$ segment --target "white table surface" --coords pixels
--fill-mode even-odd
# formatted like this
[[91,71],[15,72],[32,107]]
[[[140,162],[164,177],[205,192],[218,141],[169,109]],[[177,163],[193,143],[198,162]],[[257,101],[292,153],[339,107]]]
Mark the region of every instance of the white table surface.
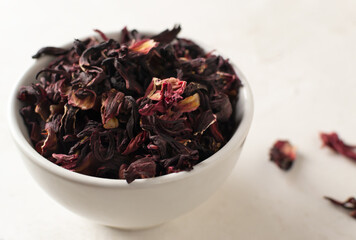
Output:
[[[321,197],[328,195],[342,200],[356,193],[356,163],[334,154],[329,149],[321,149],[321,142],[318,135],[320,131],[336,131],[348,142],[356,144],[356,1],[311,0],[295,1],[277,0],[199,1],[123,1],[24,1],[0,0],[0,92],[0,107],[3,112],[0,118],[0,144],[0,240],[74,239],[78,240],[105,239],[320,239],[356,239],[356,221],[341,209],[332,206]],[[253,124],[242,154],[231,176],[218,192],[194,211],[156,228],[140,231],[123,231],[94,224],[73,214],[55,202],[40,189],[25,169],[8,131],[6,113],[10,88],[33,62],[31,57],[41,46],[58,45],[92,33],[92,29],[98,28],[105,32],[119,30],[125,25],[131,28],[159,31],[172,26],[176,23],[181,23],[183,30],[180,35],[200,40],[226,54],[245,74],[252,87],[255,100],[255,114]],[[288,138],[298,149],[298,160],[290,172],[283,172],[268,160],[268,150],[277,138]]]

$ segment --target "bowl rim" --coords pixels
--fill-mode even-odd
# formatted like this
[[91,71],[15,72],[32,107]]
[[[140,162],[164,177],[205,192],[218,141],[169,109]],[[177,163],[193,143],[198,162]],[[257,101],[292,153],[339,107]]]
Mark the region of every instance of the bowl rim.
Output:
[[8,107],[8,121],[11,134],[20,151],[28,157],[33,163],[51,173],[63,179],[86,185],[105,187],[111,187],[123,189],[130,188],[146,188],[154,185],[177,181],[194,176],[216,164],[216,160],[222,157],[233,149],[242,145],[246,138],[252,122],[254,109],[253,95],[249,84],[239,68],[232,64],[237,75],[242,83],[242,87],[240,88],[239,99],[244,98],[244,107],[242,117],[238,127],[229,141],[218,151],[203,161],[193,167],[192,171],[182,171],[177,173],[173,173],[151,178],[141,179],[137,179],[129,184],[123,179],[109,179],[86,175],[70,171],[52,163],[38,153],[26,139],[22,133],[17,123],[19,117],[19,111],[16,107],[18,91],[22,84],[27,78],[30,72],[35,69],[40,65],[43,64],[41,60],[37,60],[22,76],[17,82],[11,91],[9,104]]

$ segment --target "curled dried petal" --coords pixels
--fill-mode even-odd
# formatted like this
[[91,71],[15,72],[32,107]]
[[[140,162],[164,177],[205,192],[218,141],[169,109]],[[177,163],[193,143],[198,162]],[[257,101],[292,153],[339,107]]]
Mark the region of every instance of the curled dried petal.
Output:
[[64,107],[64,113],[61,120],[61,124],[60,128],[63,135],[66,135],[74,133],[76,126],[75,127],[76,119],[76,114],[78,113],[79,109],[70,105],[66,104]]
[[69,52],[70,50],[71,49],[66,49],[55,47],[43,47],[45,48],[41,48],[36,54],[31,57],[34,58],[39,58],[43,55],[58,56],[63,55]]
[[129,51],[130,50],[136,53],[143,54],[148,54],[152,48],[156,47],[159,44],[152,39],[144,39],[137,42],[133,42],[129,47]]
[[101,162],[105,162],[113,158],[113,157],[115,153],[115,141],[113,136],[112,133],[108,132],[108,131],[100,133],[96,131],[92,133],[90,140],[91,147],[95,158],[99,161]]
[[142,131],[142,132],[138,134],[135,138],[132,138],[125,150],[126,151],[122,152],[122,155],[127,155],[139,149],[148,137],[148,133],[146,131]]
[[356,219],[356,198],[352,197],[348,198],[346,201],[342,202],[329,197],[323,197],[328,200],[335,205],[338,206],[342,207],[347,210],[351,210],[350,215],[352,217]]
[[153,157],[151,156],[147,156],[145,157],[137,160],[131,163],[127,169],[125,170],[124,175],[127,182],[130,183],[136,179],[141,178],[147,178],[154,177],[156,173],[156,164]]
[[35,110],[35,112],[39,114],[41,117],[43,121],[47,121],[48,117],[49,119],[50,113],[49,105],[50,103],[48,101],[44,100],[42,101],[36,105]]
[[326,146],[333,150],[333,151],[342,155],[346,157],[355,161],[356,161],[356,150],[355,152],[356,146],[349,145],[344,143],[335,132],[329,134],[325,133],[321,133],[320,136],[323,142],[324,146]]
[[168,30],[168,29],[164,31],[159,34],[152,37],[153,40],[157,42],[164,43],[169,43],[176,38],[176,37],[181,30],[181,29],[180,25],[176,25],[178,26],[173,26],[175,27],[171,30]]
[[197,126],[195,134],[203,134],[205,131],[207,129],[213,124],[217,121],[216,117],[212,112],[211,110],[208,110],[201,113],[200,117],[199,117],[197,122],[198,126]]
[[99,53],[106,48],[112,44],[113,44],[114,40],[111,39],[109,40],[93,46],[85,50],[82,54],[79,59],[79,65],[85,72],[85,69],[90,67],[91,65],[92,58],[94,55]]
[[42,86],[41,86],[38,84],[33,84],[29,86],[22,86],[19,91],[18,98],[20,100],[24,102],[26,102],[30,104],[38,104],[46,98],[46,93]]
[[179,102],[178,101],[177,107],[178,111],[183,112],[189,112],[194,111],[198,108],[200,104],[200,100],[199,95],[200,94],[196,93],[195,94],[184,99]]
[[57,137],[56,132],[58,132],[59,124],[59,119],[56,119],[51,122],[46,123],[45,128],[45,132],[44,134],[46,137],[43,143],[40,148],[41,154],[45,156],[46,156],[51,153],[56,151],[58,147],[58,143],[57,145],[58,140]]
[[109,39],[103,32],[97,29],[94,29],[94,31],[98,33],[104,41],[108,41]]
[[69,95],[68,104],[72,105],[73,106],[81,108],[83,110],[87,110],[93,108],[95,104],[96,98],[96,94],[94,91],[87,89],[84,88],[80,88],[76,90],[72,90]]
[[57,154],[53,153],[52,156],[56,161],[55,163],[69,170],[73,170],[76,166],[78,157],[78,154],[73,154],[69,155],[63,154]]
[[116,117],[119,113],[119,107],[123,101],[124,97],[124,94],[114,89],[112,89],[108,92],[103,94],[102,98],[101,115],[103,125],[105,129],[115,128],[119,126],[119,123]]
[[210,103],[215,115],[216,115],[218,121],[224,122],[228,121],[231,116],[233,109],[232,111],[232,106],[230,101],[227,95],[223,93],[218,94],[214,95],[214,99],[210,101]]

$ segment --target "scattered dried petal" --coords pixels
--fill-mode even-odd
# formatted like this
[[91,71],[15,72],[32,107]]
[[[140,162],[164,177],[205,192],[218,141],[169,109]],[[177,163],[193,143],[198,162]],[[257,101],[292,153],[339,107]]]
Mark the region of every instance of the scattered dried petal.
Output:
[[346,157],[355,161],[356,161],[356,150],[355,152],[356,146],[352,146],[344,143],[338,136],[335,132],[329,134],[325,133],[321,133],[320,136],[324,146],[326,146],[333,150],[333,151],[342,155]]
[[296,158],[296,150],[288,141],[282,140],[278,140],[273,146],[271,150],[270,151],[270,160],[276,163],[281,169],[285,170],[289,170],[292,166]]
[[356,219],[356,198],[352,197],[348,198],[346,201],[342,202],[341,202],[329,197],[323,197],[328,200],[335,205],[338,206],[342,207],[347,210],[351,210],[350,215],[352,217]]

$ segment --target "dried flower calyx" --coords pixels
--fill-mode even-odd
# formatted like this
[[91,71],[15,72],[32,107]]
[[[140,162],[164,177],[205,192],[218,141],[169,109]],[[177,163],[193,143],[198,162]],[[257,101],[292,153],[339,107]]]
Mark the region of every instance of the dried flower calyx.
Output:
[[37,82],[29,86],[23,86],[19,91],[18,98],[24,105],[20,112],[27,126],[34,146],[38,152],[52,162],[72,171],[93,176],[126,180],[131,182],[138,178],[148,178],[191,169],[195,165],[215,153],[229,140],[237,126],[234,113],[241,83],[230,63],[220,56],[206,52],[193,41],[177,37],[181,29],[178,25],[170,30],[166,30],[155,36],[150,36],[123,28],[119,40],[112,39],[99,30],[94,30],[100,35],[100,40],[94,37],[82,40],[75,40],[72,46],[66,49],[51,47],[42,48],[33,58],[39,58],[44,55],[54,56],[51,62],[36,75]]
[[341,202],[329,197],[325,197],[325,199],[329,200],[332,203],[337,206],[343,207],[344,209],[352,211],[350,212],[350,216],[356,219],[356,199],[353,197],[348,198],[346,201],[342,202]]
[[278,167],[284,170],[289,170],[292,166],[296,158],[296,150],[288,141],[284,140],[278,140],[273,146],[270,151],[270,160],[274,162]]

